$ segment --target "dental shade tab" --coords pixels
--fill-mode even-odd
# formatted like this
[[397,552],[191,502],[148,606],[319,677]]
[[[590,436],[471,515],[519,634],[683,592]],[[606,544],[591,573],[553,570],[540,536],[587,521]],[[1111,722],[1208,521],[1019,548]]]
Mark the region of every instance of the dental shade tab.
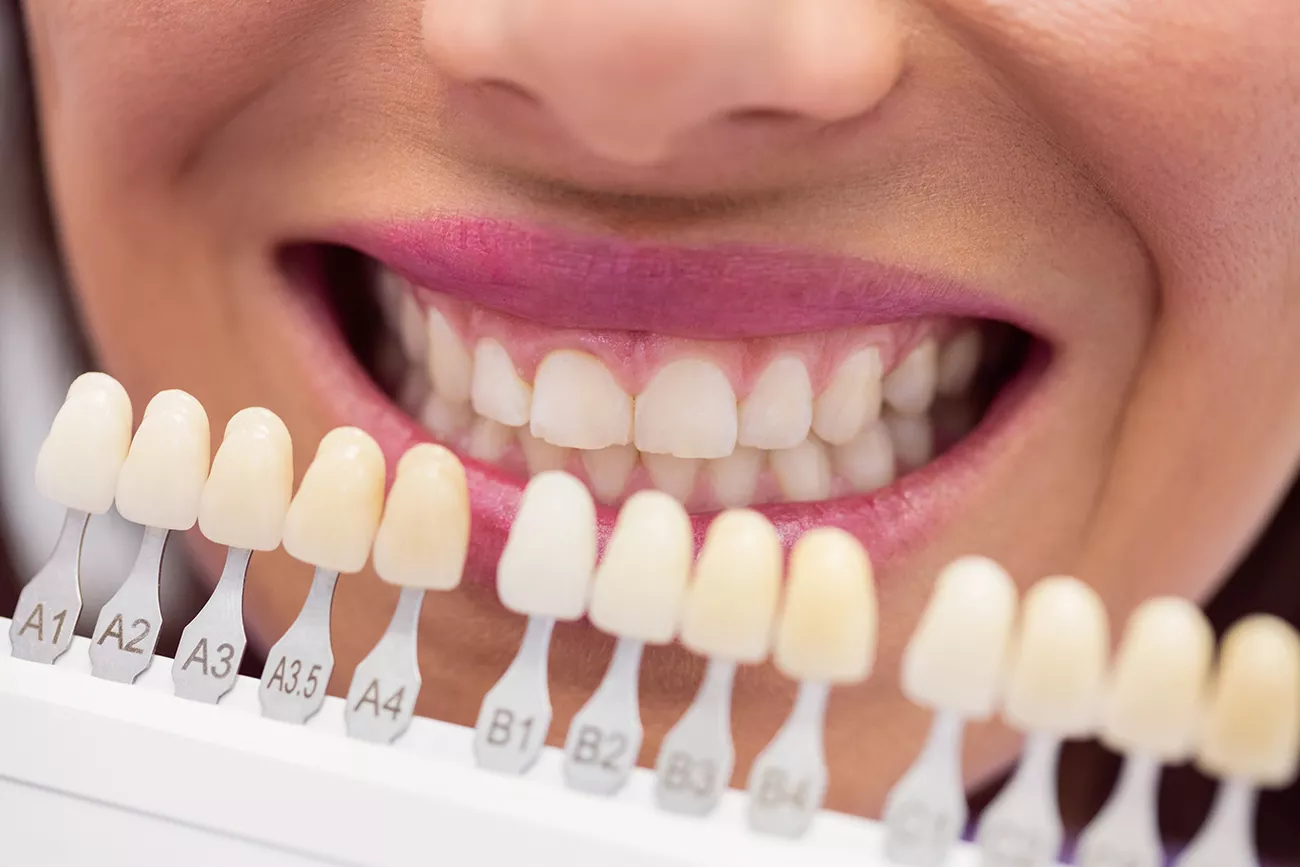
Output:
[[128,520],[145,527],[139,554],[124,583],[102,608],[93,635],[91,654],[92,672],[98,677],[130,683],[150,665],[162,625],[160,590],[162,561],[170,532],[190,529],[197,521],[200,503],[211,460],[209,423],[205,410],[196,399],[181,390],[159,392],[147,405],[118,478],[115,500],[118,512]]
[[129,396],[117,381],[105,374],[93,372],[81,375],[72,383],[40,449],[35,466],[35,485],[42,495],[66,507],[65,521],[53,551],[45,566],[22,588],[9,633],[15,657],[50,664],[69,648],[81,609],[80,560],[86,526],[91,515],[102,515],[112,507],[120,472],[130,447],[134,416]]
[[264,716],[301,725],[317,712],[323,703],[334,663],[330,632],[331,606],[339,574],[360,572],[366,565],[381,516],[384,501],[385,463],[381,449],[369,435],[357,428],[345,427],[331,430],[321,442],[288,509],[282,534],[285,552],[316,569],[304,604],[296,619],[268,653],[261,680],[260,695]]
[[253,551],[270,552],[281,546],[285,518],[293,491],[293,455],[290,434],[278,416],[264,408],[246,408],[230,419],[201,496],[198,525],[205,538],[227,547],[225,566],[211,595],[197,616],[183,629],[173,666],[173,679],[177,696],[215,704],[232,687],[247,647],[243,611],[244,583]]
[[414,446],[400,458],[375,540],[372,556],[373,569],[382,580],[402,588],[391,622],[375,647],[356,668],[346,699],[346,723],[349,736],[387,744],[408,730],[421,686],[418,650],[418,627],[426,590],[449,591],[460,585],[470,536],[470,514],[466,475],[460,461],[443,446],[424,443]]

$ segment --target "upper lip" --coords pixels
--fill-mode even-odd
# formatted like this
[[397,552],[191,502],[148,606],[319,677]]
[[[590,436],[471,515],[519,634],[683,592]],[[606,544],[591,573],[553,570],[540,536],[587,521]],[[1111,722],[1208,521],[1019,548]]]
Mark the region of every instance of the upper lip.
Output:
[[324,239],[354,248],[419,286],[530,321],[558,328],[645,331],[710,340],[806,332],[932,316],[963,316],[1004,320],[1034,331],[1025,314],[977,288],[892,265],[814,252],[792,252],[737,244],[700,248],[638,244],[615,238],[575,237],[493,220],[446,218],[432,220],[344,226]]

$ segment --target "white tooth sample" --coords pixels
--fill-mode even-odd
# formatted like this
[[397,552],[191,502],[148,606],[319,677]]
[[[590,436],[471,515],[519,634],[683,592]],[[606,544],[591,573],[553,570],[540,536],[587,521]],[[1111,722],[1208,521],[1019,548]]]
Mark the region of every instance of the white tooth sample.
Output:
[[738,447],[733,453],[726,457],[709,461],[706,469],[717,502],[726,507],[741,507],[749,505],[754,499],[759,477],[763,469],[765,456],[764,452],[754,448]]
[[952,712],[964,718],[983,719],[992,714],[1005,671],[1005,664],[1014,623],[1018,594],[1013,581],[1002,567],[988,558],[972,556],[955,560],[940,573],[928,605],[903,656],[901,683],[904,695],[916,704]]
[[112,506],[120,471],[130,448],[133,420],[131,402],[124,388],[113,378],[103,373],[93,372],[81,375],[72,383],[37,456],[35,478],[37,488],[42,495],[70,509],[95,514],[103,514]]
[[849,683],[866,679],[874,663],[878,615],[872,571],[868,556],[859,542],[848,533],[836,528],[818,528],[805,533],[794,546],[789,559],[785,603],[775,635],[774,660],[779,671],[795,680]]
[[936,712],[923,750],[887,797],[883,817],[887,830],[885,857],[897,864],[942,864],[968,821],[962,773],[962,743],[966,719],[986,719],[993,711],[1003,677],[1014,622],[1018,593],[1012,579],[998,564],[986,558],[971,556],[952,561],[940,574],[928,604],[904,654],[901,675],[902,692],[912,701]]
[[173,390],[159,393],[148,404],[117,481],[116,502],[118,512],[126,519],[145,526],[166,530],[188,530],[197,521],[200,502],[211,459],[209,422],[205,411],[197,400],[183,391]]
[[593,355],[573,350],[558,350],[547,355],[538,367],[534,379],[530,428],[532,435],[554,445],[590,450],[628,444],[631,440],[633,399],[624,392],[605,365]]
[[647,490],[636,493],[623,505],[595,575],[589,609],[591,622],[606,633],[649,643],[662,644],[670,642],[675,635],[682,601],[691,567],[693,540],[689,517],[676,499],[660,491]]
[[412,447],[399,460],[374,543],[372,556],[375,573],[385,581],[399,586],[432,590],[449,590],[459,585],[463,573],[470,532],[470,513],[466,478],[463,466],[453,453],[439,445],[424,443]]
[[566,473],[554,471],[534,476],[525,488],[498,565],[496,589],[505,608],[522,614],[574,621],[584,613],[597,555],[595,507],[590,494],[580,481]]
[[925,415],[914,416],[889,413],[884,416],[883,423],[889,431],[898,470],[904,472],[918,469],[931,461],[934,455],[935,445],[933,425],[929,417]]
[[738,425],[735,395],[727,375],[716,365],[706,360],[686,358],[670,362],[659,370],[635,400],[635,444],[642,453],[670,454],[682,458],[710,459],[724,457],[733,451],[737,442]]
[[885,403],[900,413],[907,415],[920,415],[928,410],[936,395],[938,368],[938,347],[934,338],[926,338],[908,353],[901,363],[885,377],[883,384],[883,396]]
[[1191,753],[1203,712],[1214,648],[1214,635],[1207,618],[1195,604],[1179,598],[1157,598],[1141,604],[1129,618],[1109,680],[1100,729],[1102,741],[1125,757],[1119,781],[1103,808],[1080,836],[1076,859],[1082,865],[1116,863],[1157,866],[1165,863],[1157,813],[1157,793],[1162,763],[1183,762]]
[[519,428],[518,437],[530,475],[535,475],[544,471],[565,469],[572,454],[572,449],[557,446],[533,436],[526,428]]
[[637,463],[639,454],[636,448],[630,445],[619,445],[591,451],[584,450],[579,453],[596,500],[608,504],[618,500],[626,487],[629,478]]
[[[878,612],[870,563],[863,547],[845,531],[833,528],[818,528],[803,535],[790,553],[785,603],[777,624],[773,655],[777,669],[800,684],[795,704],[781,729],[755,760],[748,781],[748,824],[758,831],[790,837],[799,836],[808,829],[824,798],[828,781],[824,745],[825,711],[831,685],[864,680],[873,668],[878,627]],[[795,797],[774,795],[796,779],[799,794]]]
[[472,378],[472,359],[459,335],[445,316],[434,307],[427,311],[429,375],[434,393],[448,403],[461,404],[470,402]]
[[878,422],[865,429],[849,442],[832,448],[832,463],[835,474],[847,480],[857,493],[867,493],[885,487],[895,480],[895,458],[893,440],[887,426]]
[[811,437],[793,448],[769,452],[769,464],[781,491],[787,500],[797,502],[811,502],[826,499],[831,495],[832,472],[829,452],[824,444]]
[[700,463],[699,459],[689,459],[654,453],[642,453],[641,459],[655,488],[670,495],[682,503],[689,500],[693,492]]
[[439,438],[449,439],[458,435],[471,425],[475,417],[469,403],[453,403],[443,399],[436,394],[432,394],[426,400],[419,418],[425,428]]
[[201,532],[211,541],[236,549],[268,552],[280,546],[286,513],[292,497],[294,476],[292,443],[289,432],[279,417],[269,410],[255,407],[241,410],[230,419],[202,493],[198,521]]
[[502,344],[493,338],[483,338],[477,343],[474,356],[471,391],[471,405],[478,414],[511,427],[520,427],[528,424],[532,397],[532,387],[517,374],[513,361]]
[[838,365],[825,389],[815,402],[812,429],[819,438],[830,444],[843,444],[849,442],[863,429],[870,426],[879,418],[882,404],[882,383],[883,369],[879,351],[873,346],[856,352]]
[[341,427],[330,431],[321,441],[315,456],[305,473],[288,510],[283,533],[283,548],[293,557],[320,569],[340,573],[358,573],[366,564],[383,509],[386,467],[383,454],[376,442],[365,432],[353,427]]
[[778,606],[784,557],[780,539],[773,525],[759,513],[746,509],[722,511],[709,526],[681,612],[681,642],[696,654],[747,663],[758,663],[767,658]]
[[750,393],[740,404],[738,420],[738,445],[765,449],[781,449],[794,447],[806,439],[812,423],[812,386],[806,366],[800,358],[786,354],[772,361],[757,378]]
[[981,358],[982,346],[982,336],[979,330],[972,327],[961,331],[953,336],[939,351],[937,381],[937,393],[944,396],[957,396],[963,394],[971,383],[978,369]]
[[1028,734],[1016,772],[981,815],[975,838],[988,862],[1003,864],[1019,858],[1026,864],[1053,864],[1059,854],[1064,831],[1057,799],[1057,773],[1062,739],[1083,737],[1095,730],[1102,701],[1109,647],[1109,629],[1105,609],[1095,591],[1079,580],[1063,576],[1040,580],[1026,593],[1021,610],[1021,620],[1005,687],[1004,718]]
[[470,457],[486,463],[495,463],[501,459],[515,438],[515,429],[487,417],[478,417],[473,420],[466,449]]

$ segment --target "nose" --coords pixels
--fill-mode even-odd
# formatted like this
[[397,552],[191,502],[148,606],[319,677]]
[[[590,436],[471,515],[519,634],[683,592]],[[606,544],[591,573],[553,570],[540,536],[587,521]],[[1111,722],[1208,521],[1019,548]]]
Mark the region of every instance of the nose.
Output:
[[898,79],[902,64],[901,29],[884,0],[425,0],[423,24],[426,49],[443,73],[459,81],[504,83],[528,94],[567,129],[569,135],[597,156],[626,163],[647,165],[667,158],[688,132],[711,125],[735,125],[756,113],[826,125],[866,113],[884,98]]

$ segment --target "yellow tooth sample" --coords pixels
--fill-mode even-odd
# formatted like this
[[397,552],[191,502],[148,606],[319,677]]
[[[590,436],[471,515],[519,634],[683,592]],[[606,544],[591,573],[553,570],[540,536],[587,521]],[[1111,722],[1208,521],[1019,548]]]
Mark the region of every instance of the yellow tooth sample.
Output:
[[103,373],[93,372],[81,375],[71,385],[37,457],[35,474],[36,486],[42,495],[70,509],[96,514],[106,513],[113,503],[120,471],[130,448],[133,419],[131,402],[123,387],[113,378]]
[[1109,644],[1109,630],[1106,612],[1099,597],[1088,585],[1071,577],[1054,577],[1041,580],[1024,595],[1020,630],[1006,687],[1005,717],[1019,729],[1063,737],[1079,737],[1090,733],[1096,725],[1102,699]]
[[595,575],[589,611],[590,620],[603,631],[622,637],[658,644],[669,643],[676,633],[682,600],[691,568],[693,541],[689,517],[676,499],[660,491],[646,490],[635,494],[623,505]]
[[399,461],[373,548],[373,567],[381,579],[400,586],[437,590],[456,588],[462,577],[470,535],[470,512],[466,477],[463,466],[453,453],[441,445],[425,443],[412,447]]
[[497,568],[497,590],[503,605],[512,611],[532,616],[571,620],[581,617],[584,612],[597,554],[595,505],[585,486],[574,477],[562,471],[548,471],[534,476],[525,488]]
[[1223,638],[1219,663],[1198,748],[1197,765],[1206,772],[1222,778],[1245,780],[1259,786],[1282,787],[1294,780],[1300,736],[1300,642],[1293,627],[1276,617],[1256,614],[1235,624]]
[[784,556],[779,536],[770,522],[758,513],[744,508],[722,512],[710,523],[681,612],[681,642],[696,654],[747,663],[759,663],[767,657],[778,605]]
[[248,408],[236,413],[227,424],[223,441],[217,452],[201,497],[198,522],[202,533],[212,541],[236,549],[270,551],[280,546],[285,518],[293,491],[293,462],[291,435],[278,416],[264,408]]
[[1208,620],[1197,606],[1183,599],[1161,598],[1145,602],[1131,615],[1114,662],[1103,707],[1100,733],[1103,741],[1115,751],[1141,753],[1168,763],[1184,761],[1190,754],[1203,710],[1214,647],[1214,636]]
[[992,714],[1004,675],[1006,658],[1014,624],[1018,593],[1013,581],[1003,568],[988,558],[970,556],[954,561],[940,573],[929,603],[904,654],[902,668],[902,690],[916,704],[948,711],[966,718],[981,719]]
[[283,534],[283,545],[287,553],[299,560],[322,569],[343,573],[357,573],[365,566],[380,518],[384,500],[385,459],[377,443],[365,432],[353,427],[341,427],[330,431],[322,440],[289,507]]
[[147,406],[118,478],[116,500],[118,512],[126,519],[145,526],[168,530],[187,530],[197,522],[199,506],[211,459],[209,423],[204,409],[195,398],[183,391],[171,390],[158,393]]
[[837,683],[860,681],[868,676],[874,663],[878,616],[871,565],[861,544],[847,532],[832,527],[811,530],[799,539],[790,554],[785,601],[775,637],[774,660],[778,669],[791,679]]

